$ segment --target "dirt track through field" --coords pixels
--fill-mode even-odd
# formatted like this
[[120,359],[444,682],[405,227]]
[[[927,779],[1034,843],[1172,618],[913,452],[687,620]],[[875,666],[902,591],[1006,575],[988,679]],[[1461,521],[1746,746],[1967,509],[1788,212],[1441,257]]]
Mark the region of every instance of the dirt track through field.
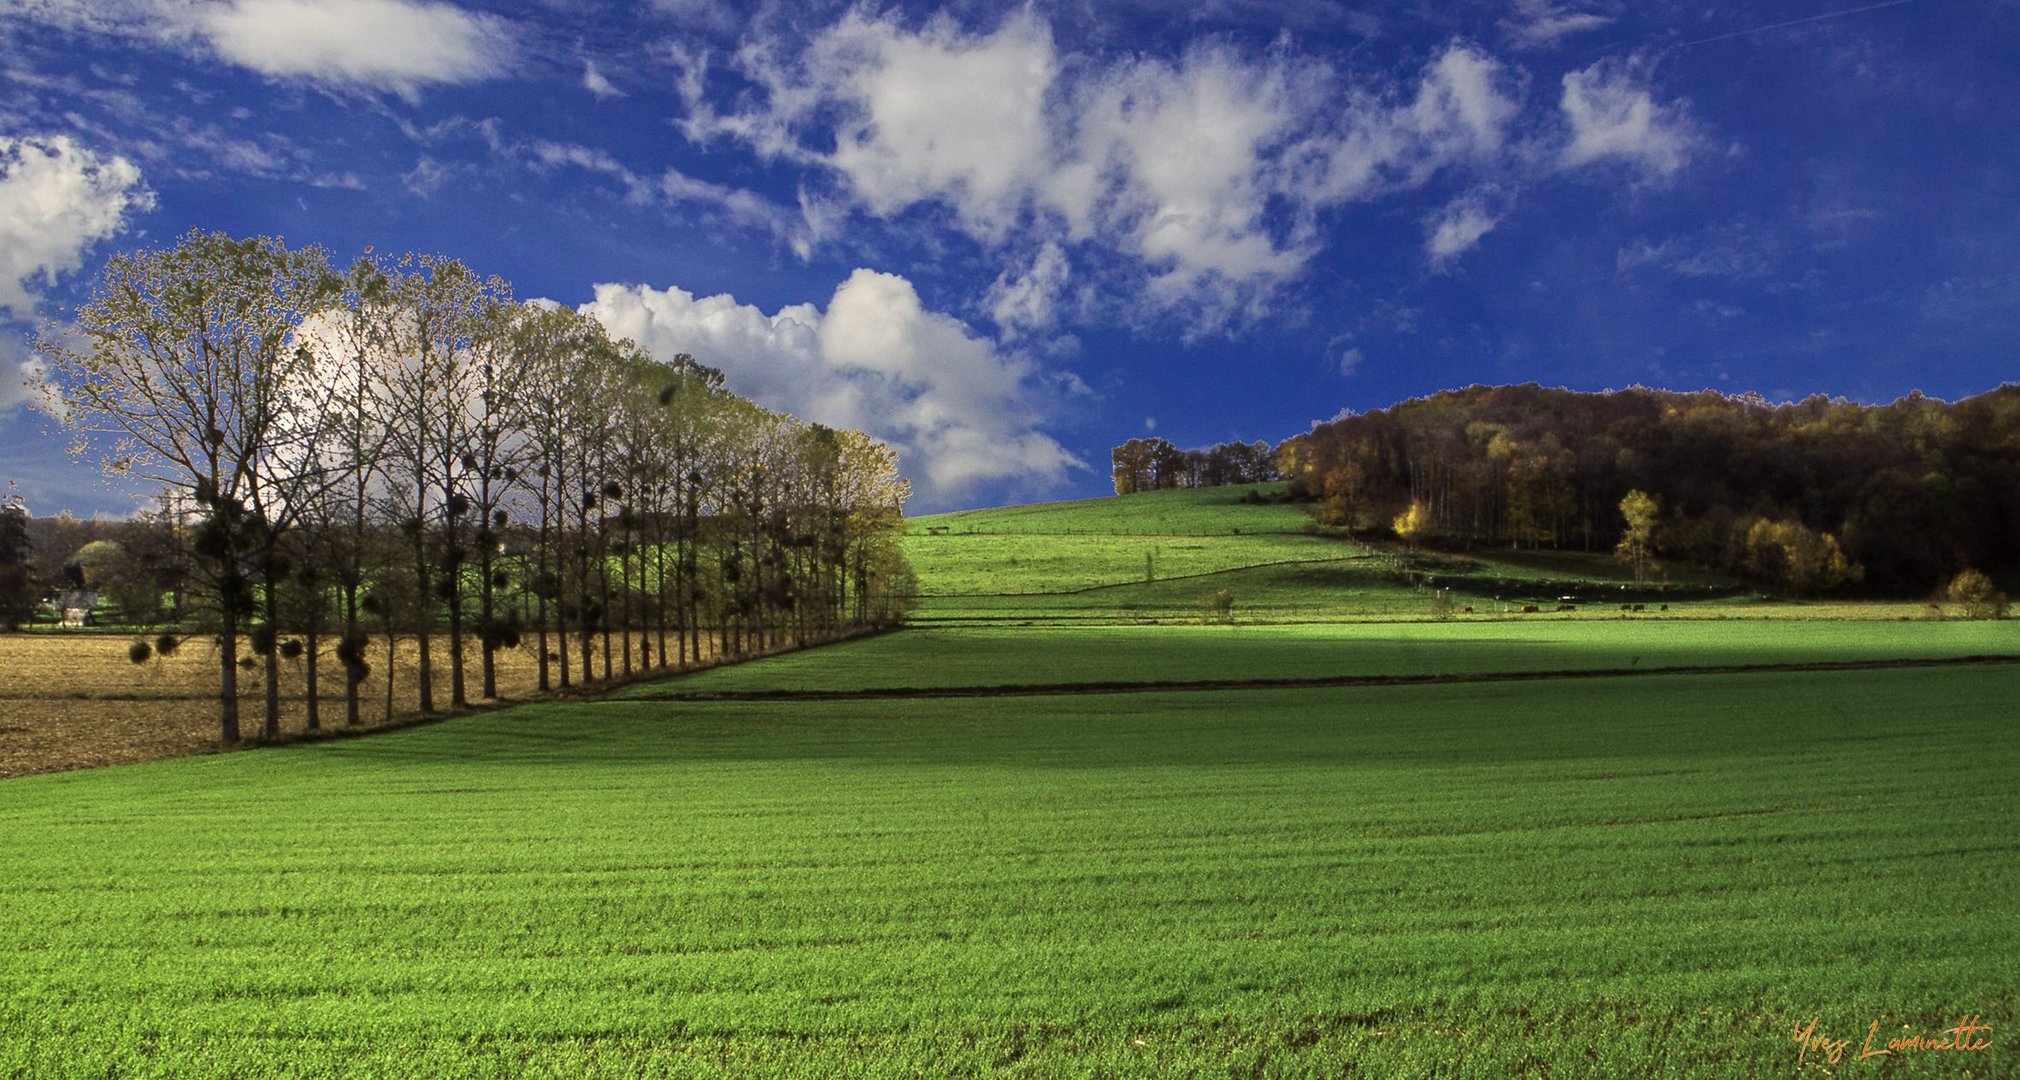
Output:
[[952,687],[896,687],[847,690],[795,690],[632,693],[623,701],[796,701],[965,698],[1341,688],[1464,683],[1521,682],[1652,676],[1716,675],[1783,672],[1819,672],[1928,667],[2020,664],[2020,655],[1989,655],[1945,658],[1725,665],[1659,666],[1626,668],[1351,676],[1277,679],[1058,683]]

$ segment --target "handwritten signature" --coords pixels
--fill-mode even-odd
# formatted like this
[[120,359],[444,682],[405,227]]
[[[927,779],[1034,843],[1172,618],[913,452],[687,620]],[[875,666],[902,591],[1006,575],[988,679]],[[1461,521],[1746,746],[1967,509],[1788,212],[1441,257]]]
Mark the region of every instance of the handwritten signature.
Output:
[[[1879,1034],[1880,1020],[1873,1020],[1858,1051],[1856,1061],[1925,1051],[1983,1052],[1991,1047],[1992,1026],[1982,1023],[1980,1014],[1970,1014],[1952,1027],[1929,1033],[1908,1033],[1881,1040]],[[1819,1020],[1813,1017],[1807,1025],[1792,1029],[1792,1039],[1799,1046],[1798,1065],[1803,1064],[1810,1053],[1817,1053],[1830,1064],[1838,1064],[1851,1047],[1851,1039],[1837,1039],[1817,1030]]]

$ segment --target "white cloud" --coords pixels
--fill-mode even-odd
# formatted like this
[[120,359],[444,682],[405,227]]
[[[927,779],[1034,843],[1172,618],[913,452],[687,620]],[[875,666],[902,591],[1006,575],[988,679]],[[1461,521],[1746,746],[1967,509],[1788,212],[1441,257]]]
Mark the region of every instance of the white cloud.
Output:
[[124,230],[130,216],[153,208],[154,196],[144,185],[138,168],[122,156],[101,157],[65,136],[19,139],[0,135],[0,311],[22,319],[32,315],[40,288],[54,284],[58,275],[78,269],[89,247]]
[[[1645,60],[1605,61],[1564,77],[1562,98],[1522,115],[1531,76],[1464,39],[1444,44],[1415,74],[1361,75],[1283,42],[1263,52],[1216,39],[1167,57],[1065,49],[1037,7],[1019,7],[991,29],[971,30],[944,13],[921,25],[858,4],[836,22],[795,35],[754,31],[718,74],[704,52],[666,48],[686,113],[679,126],[693,140],[735,139],[771,160],[815,170],[801,189],[802,225],[792,235],[803,259],[851,213],[953,226],[1006,266],[981,300],[1006,338],[1058,316],[1064,281],[1107,296],[1076,303],[1075,312],[1172,323],[1188,340],[1237,328],[1269,315],[1281,286],[1303,274],[1332,232],[1324,218],[1340,208],[1419,190],[1437,179],[1511,195],[1451,205],[1427,222],[1427,252],[1438,263],[1467,251],[1505,218],[1513,192],[1552,173],[1601,161],[1625,162],[1637,180],[1670,177],[1688,161],[1699,139],[1684,102],[1659,103],[1648,90]],[[1619,13],[1612,0],[1518,0],[1504,26],[1518,44],[1541,45],[1603,25]]]
[[723,33],[734,32],[742,23],[735,8],[722,0],[651,0],[651,6],[668,17],[677,25],[689,30]]
[[1667,270],[1682,277],[1734,281],[1758,281],[1772,276],[1779,248],[1771,234],[1764,235],[1743,221],[1735,221],[1682,236],[1672,236],[1656,244],[1644,238],[1637,238],[1616,252],[1616,269],[1624,273],[1651,267]]
[[1059,297],[1072,273],[1065,251],[1056,243],[1048,241],[1038,252],[1027,271],[1013,278],[1007,269],[992,283],[985,301],[989,306],[993,320],[1007,337],[1014,337],[1028,330],[1046,329],[1054,324]]
[[[1120,255],[1137,314],[1182,311],[1192,337],[1261,315],[1276,286],[1300,273],[1317,250],[1315,214],[1326,208],[1420,185],[1446,167],[1495,168],[1515,116],[1521,80],[1476,48],[1455,43],[1432,59],[1407,97],[1378,86],[1347,92],[1338,73],[1321,60],[1276,54],[1259,57],[1220,43],[1194,47],[1175,61],[1137,56],[1108,61],[1058,53],[1048,24],[1028,8],[1010,15],[990,34],[969,34],[943,16],[914,33],[894,14],[873,18],[854,11],[798,52],[773,37],[748,41],[734,60],[741,75],[764,90],[764,100],[732,115],[716,115],[697,90],[683,90],[690,138],[739,138],[766,156],[830,169],[854,207],[885,217],[925,204],[948,208],[959,228],[988,247],[1031,238],[1083,257]],[[988,304],[1006,317],[1041,296],[1006,274],[991,291]],[[682,53],[678,65],[689,82],[706,64]],[[1064,277],[1064,258],[1048,263],[1047,274]]]
[[502,21],[469,13],[451,5],[410,0],[231,0],[198,8],[185,17],[224,59],[275,77],[300,77],[327,83],[388,89],[411,97],[425,84],[474,82],[503,74],[513,49]]
[[30,352],[18,334],[0,332],[0,417],[9,414],[18,406],[25,404],[44,404],[48,399],[37,391],[42,372],[42,365]]
[[672,205],[695,204],[714,210],[740,226],[762,228],[773,233],[805,258],[811,249],[804,232],[782,208],[749,191],[690,176],[672,167],[656,178],[640,176],[603,149],[541,140],[521,145],[499,145],[499,154],[520,156],[537,169],[574,168],[611,177],[623,187],[626,201],[642,206],[659,201]]
[[1588,4],[1563,5],[1551,0],[1517,0],[1514,12],[1500,22],[1513,45],[1519,49],[1534,49],[1551,47],[1565,37],[1604,28],[1616,21],[1616,15],[1591,9],[1596,5]]
[[582,81],[583,87],[600,100],[616,97],[625,97],[625,93],[614,85],[597,67],[593,61],[585,60]]
[[1560,161],[1566,169],[1609,159],[1623,161],[1651,177],[1668,177],[1686,165],[1699,139],[1683,103],[1662,104],[1655,101],[1647,86],[1643,63],[1604,60],[1564,76],[1560,107],[1572,135]]
[[1263,221],[1269,196],[1281,190],[1270,159],[1298,119],[1284,72],[1246,63],[1232,53],[1211,49],[1191,52],[1176,66],[1148,59],[1119,70],[1082,93],[1070,163],[1046,193],[1048,203],[1064,214],[1076,234],[1085,234],[1090,224],[1116,238],[1152,271],[1151,294],[1173,306],[1213,279],[1226,284],[1267,283],[1298,271],[1309,253],[1278,242]]
[[1337,362],[1337,370],[1339,375],[1344,378],[1353,376],[1363,363],[1365,356],[1362,348],[1356,346],[1345,349],[1340,355]]
[[809,76],[824,97],[841,103],[845,117],[834,132],[835,148],[829,160],[871,212],[887,216],[917,202],[942,199],[953,205],[971,231],[999,239],[1016,221],[1033,188],[1047,173],[1051,157],[1045,102],[1058,68],[1048,27],[1028,12],[1012,15],[989,37],[963,35],[950,21],[937,21],[918,34],[907,33],[892,20],[866,19],[854,11],[818,39],[805,60]]
[[1029,360],[1002,351],[952,316],[927,310],[908,279],[860,268],[836,289],[824,312],[810,303],[789,306],[769,315],[726,294],[698,298],[683,289],[601,284],[584,310],[619,336],[631,338],[661,356],[685,352],[724,370],[732,388],[765,405],[820,423],[864,430],[893,444],[925,504],[945,503],[983,483],[1004,482],[1035,492],[1057,484],[1082,463],[1039,427],[1039,373]]
[[1459,165],[1493,163],[1507,142],[1507,129],[1519,111],[1520,80],[1479,49],[1455,43],[1425,67],[1410,101],[1391,103],[1378,94],[1363,92],[1353,95],[1342,112],[1338,129],[1317,136],[1302,149],[1317,169],[1308,186],[1327,202],[1353,201],[1420,186],[1440,171]]
[[1506,211],[1493,206],[1497,193],[1490,191],[1475,191],[1454,199],[1438,212],[1426,220],[1426,253],[1432,264],[1441,267],[1473,247],[1499,224]]

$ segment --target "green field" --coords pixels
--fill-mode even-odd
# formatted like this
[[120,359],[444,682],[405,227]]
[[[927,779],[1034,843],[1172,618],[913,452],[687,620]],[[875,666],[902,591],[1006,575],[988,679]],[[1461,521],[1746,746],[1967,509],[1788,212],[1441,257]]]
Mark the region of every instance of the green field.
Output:
[[783,692],[857,692],[895,689],[1310,680],[1533,672],[1641,671],[1665,668],[1874,662],[1902,658],[2020,657],[2020,622],[1980,622],[1596,620],[1234,626],[936,627],[859,640],[751,664],[726,667],[622,692],[632,698]]
[[[1200,626],[1196,608],[1130,609],[1121,597],[1184,583],[1157,581],[1011,600],[1068,538],[1114,545],[1173,542],[1183,524],[1296,509],[1235,504],[1238,489],[919,519],[909,541],[943,614],[922,627],[631,688],[626,699],[522,706],[381,736],[5,781],[0,800],[0,1076],[1677,1076],[2006,1076],[2020,1074],[2020,748],[2014,720],[2020,629],[2015,623],[1846,618],[1907,608],[1765,604],[1734,595],[1625,619],[1604,611],[1434,621],[1407,577],[1370,574],[1353,599],[1392,621],[1349,623],[1340,596],[1278,577],[1287,618]],[[1856,1059],[1865,1036],[1934,1035],[1975,1015],[1989,1048]],[[1589,556],[1535,556],[1530,581],[1618,587]],[[954,545],[1017,535],[1029,557],[995,575]],[[1354,550],[1298,529],[1256,538],[1250,538]],[[1791,1038],[1812,1020],[1843,1060]],[[1204,581],[1288,573],[1232,563]],[[1404,677],[1408,684],[1270,686]]]
[[[1530,684],[953,701],[681,706],[626,702],[526,708],[369,740],[13,781],[0,788],[8,839],[0,945],[0,1074],[566,1075],[698,1071],[985,1073],[1336,1072],[1346,1060],[1372,1075],[1598,1069],[1618,1076],[1791,1073],[1790,1025],[1815,1016],[1845,1032],[1874,1020],[1935,1030],[1972,1011],[2003,1031],[2020,1016],[2020,845],[2011,814],[2020,765],[2006,708],[2008,669],[1587,680],[1551,685],[1546,709]],[[1991,1075],[2013,1063],[2001,1054],[1913,1062],[1913,1075]]]
[[1590,614],[1615,610],[1620,602],[1671,603],[1678,612],[1756,606],[1757,597],[1722,577],[1673,566],[1644,588],[1634,589],[1630,568],[1608,554],[1500,549],[1452,553],[1408,552],[1359,544],[1338,530],[1320,527],[1300,506],[1280,501],[1282,484],[1147,493],[1134,496],[960,512],[912,519],[903,547],[922,583],[913,616],[916,623],[1169,621],[1199,617],[1203,594],[1224,589],[1232,594],[1240,617],[1248,621],[1331,621],[1428,617],[1436,590],[1450,590],[1454,606],[1498,613],[1535,602],[1550,612],[1568,595]]

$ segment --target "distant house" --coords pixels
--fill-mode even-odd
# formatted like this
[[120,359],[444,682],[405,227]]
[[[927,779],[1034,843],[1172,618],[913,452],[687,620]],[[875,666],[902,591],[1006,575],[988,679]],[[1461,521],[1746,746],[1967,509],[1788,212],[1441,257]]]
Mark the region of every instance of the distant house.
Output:
[[65,590],[45,602],[45,606],[59,615],[61,625],[66,628],[79,628],[91,625],[92,613],[99,601],[99,593],[95,590]]

